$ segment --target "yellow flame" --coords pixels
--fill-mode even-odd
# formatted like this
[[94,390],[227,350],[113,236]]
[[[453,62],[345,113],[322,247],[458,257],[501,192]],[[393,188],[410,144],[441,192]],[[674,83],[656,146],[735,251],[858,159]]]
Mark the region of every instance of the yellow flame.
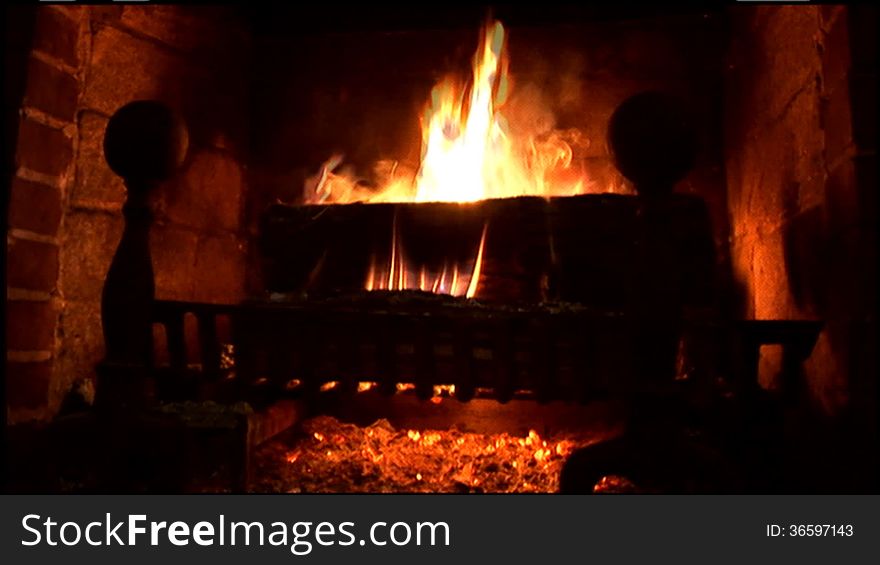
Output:
[[[473,60],[472,77],[465,86],[453,77],[447,77],[435,86],[421,121],[422,133],[421,161],[417,171],[408,173],[396,161],[382,160],[373,167],[380,189],[366,189],[353,174],[342,169],[343,156],[332,155],[315,176],[307,180],[304,195],[307,203],[340,203],[360,201],[383,202],[471,202],[483,199],[529,195],[546,196],[563,196],[581,193],[586,185],[582,172],[572,170],[572,141],[576,142],[580,135],[548,130],[513,133],[502,111],[511,91],[506,52],[506,34],[501,22],[491,22],[481,32],[481,40]],[[403,279],[405,270],[397,275]]]
[[357,385],[357,392],[365,392],[370,390],[378,386],[378,383],[371,381],[359,381]]
[[371,291],[375,289],[376,270],[375,259],[375,255],[371,255],[370,263],[369,265],[366,284],[365,285],[366,290]]
[[475,297],[479,281],[481,270],[484,249],[488,224],[484,225],[484,226],[474,266],[466,292],[466,297],[470,299]]
[[392,231],[390,245],[390,255],[386,266],[382,270],[377,267],[375,254],[371,255],[368,267],[364,288],[369,291],[378,290],[417,290],[439,294],[444,294],[474,298],[477,293],[482,266],[488,223],[484,224],[481,237],[471,266],[464,268],[456,262],[445,262],[439,271],[430,271],[427,265],[415,266],[408,261],[404,252],[396,217],[392,222]]

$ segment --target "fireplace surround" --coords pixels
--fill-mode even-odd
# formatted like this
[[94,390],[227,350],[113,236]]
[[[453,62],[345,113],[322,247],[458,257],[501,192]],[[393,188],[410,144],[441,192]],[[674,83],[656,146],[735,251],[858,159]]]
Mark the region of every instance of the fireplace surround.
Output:
[[[7,50],[20,53],[17,131],[9,187],[6,408],[13,446],[77,437],[95,430],[74,404],[93,400],[118,411],[120,398],[194,399],[201,379],[155,379],[153,391],[118,389],[94,369],[113,362],[113,341],[137,325],[136,288],[119,284],[120,306],[105,302],[102,334],[100,290],[114,284],[107,272],[123,232],[125,192],[104,159],[127,181],[129,212],[139,175],[113,161],[107,122],[119,109],[134,99],[160,99],[186,122],[188,152],[177,172],[155,187],[150,240],[157,299],[150,322],[161,322],[167,366],[188,373],[219,371],[229,342],[239,371],[272,382],[297,380],[313,389],[338,381],[340,389],[375,380],[388,394],[409,383],[426,403],[437,385],[455,384],[459,400],[480,396],[482,368],[462,368],[461,358],[483,367],[499,356],[487,329],[470,344],[454,324],[440,333],[451,337],[437,348],[450,353],[436,380],[419,356],[420,332],[411,326],[361,330],[382,337],[374,349],[411,358],[415,378],[392,377],[379,353],[359,378],[335,378],[316,369],[330,361],[308,358],[335,328],[359,328],[346,312],[295,315],[278,304],[276,297],[303,290],[289,281],[310,278],[316,263],[280,271],[272,265],[317,253],[307,240],[291,237],[302,182],[337,150],[362,169],[390,154],[403,163],[418,160],[418,108],[441,73],[463,69],[484,13],[453,9],[436,17],[351,14],[332,24],[304,13],[246,14],[219,8],[46,6],[32,11],[33,34]],[[724,319],[737,321],[739,348],[730,363],[749,368],[763,395],[784,391],[786,471],[811,488],[829,462],[804,471],[830,450],[865,483],[872,460],[858,446],[870,445],[876,384],[873,368],[873,132],[867,128],[874,69],[865,48],[875,37],[859,7],[737,7],[723,11],[659,14],[550,8],[543,14],[498,6],[495,15],[507,23],[514,91],[537,97],[558,128],[579,129],[589,141],[574,150],[573,158],[606,195],[582,199],[629,202],[631,187],[615,169],[604,142],[609,115],[630,94],[656,88],[686,98],[700,125],[701,154],[678,190],[702,200],[711,223]],[[573,399],[573,389],[543,390],[547,372],[560,363],[560,375],[578,374],[570,343],[548,349],[546,337],[566,332],[526,308],[506,318],[528,326],[517,346],[537,353],[523,357],[525,383],[488,394],[495,401],[526,389],[538,400]],[[200,396],[229,403],[245,399],[261,409],[256,416],[231,412],[246,437],[229,440],[241,451],[303,417],[301,399],[280,404],[262,388],[241,397],[213,381]],[[792,354],[790,334],[803,335],[793,320],[822,321],[816,345]],[[546,282],[520,277],[514,294],[535,304],[548,300]],[[621,342],[605,323],[579,342],[606,353]],[[509,203],[529,222],[544,215],[544,199]],[[352,205],[353,209],[384,209],[383,238],[400,205]],[[276,293],[271,323],[250,300]],[[483,216],[465,230],[472,248],[486,223]],[[620,379],[623,354],[601,361]],[[264,368],[248,354],[281,360]],[[596,282],[588,277],[573,285],[574,293]],[[367,264],[348,276],[361,283]],[[173,436],[174,425],[151,423]],[[487,201],[472,209],[506,206]],[[428,306],[445,312],[442,298]],[[344,358],[337,348],[320,355]],[[496,236],[490,220],[486,245]],[[464,309],[468,322],[482,314]],[[774,342],[790,344],[785,356]],[[596,211],[593,225],[608,217]]]

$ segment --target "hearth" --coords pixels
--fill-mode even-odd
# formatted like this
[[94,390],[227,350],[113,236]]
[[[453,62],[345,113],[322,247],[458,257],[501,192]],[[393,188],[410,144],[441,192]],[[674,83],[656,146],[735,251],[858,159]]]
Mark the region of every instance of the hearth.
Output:
[[[332,26],[279,26],[282,17],[220,8],[51,6],[37,9],[33,46],[28,50],[10,221],[8,419],[30,444],[36,441],[65,482],[47,478],[37,489],[506,492],[783,491],[787,483],[819,487],[794,461],[815,461],[803,442],[813,428],[838,450],[868,476],[869,464],[858,456],[876,412],[864,393],[872,389],[873,279],[859,267],[874,251],[866,201],[874,138],[858,126],[868,74],[859,47],[874,40],[852,8],[803,6],[658,13],[550,7],[537,18],[533,8],[449,9],[445,16],[353,14]],[[59,203],[39,219],[24,213],[37,192]],[[766,54],[782,29],[788,39],[778,59]],[[55,101],[43,95],[49,81],[71,96]],[[94,464],[70,465],[77,448]],[[54,29],[65,42],[40,39]],[[798,55],[808,43],[816,57]]]

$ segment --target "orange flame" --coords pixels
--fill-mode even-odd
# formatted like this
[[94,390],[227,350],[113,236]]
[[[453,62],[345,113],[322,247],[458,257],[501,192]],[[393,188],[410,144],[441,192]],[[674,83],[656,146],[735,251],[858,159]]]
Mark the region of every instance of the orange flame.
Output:
[[[571,168],[573,151],[569,142],[577,142],[580,132],[538,131],[513,133],[510,121],[501,113],[511,90],[507,67],[505,30],[500,22],[492,22],[482,31],[480,44],[473,61],[473,74],[468,86],[463,86],[453,77],[448,77],[435,86],[421,122],[422,130],[421,162],[417,172],[404,173],[396,162],[383,161],[376,164],[379,190],[365,188],[358,178],[339,169],[343,161],[342,155],[333,155],[304,186],[306,203],[387,202],[471,202],[489,198],[520,196],[563,196],[582,193],[585,183],[584,174]],[[399,271],[398,279],[406,278],[406,271]],[[536,114],[531,107],[524,114]]]
[[453,263],[450,274],[449,264],[445,262],[439,272],[431,272],[426,265],[414,266],[407,261],[399,233],[396,216],[392,222],[392,235],[388,263],[384,270],[379,268],[375,254],[371,255],[364,287],[367,291],[380,290],[419,290],[433,293],[474,298],[478,290],[488,226],[484,225],[481,237],[471,269],[462,269],[458,263]]

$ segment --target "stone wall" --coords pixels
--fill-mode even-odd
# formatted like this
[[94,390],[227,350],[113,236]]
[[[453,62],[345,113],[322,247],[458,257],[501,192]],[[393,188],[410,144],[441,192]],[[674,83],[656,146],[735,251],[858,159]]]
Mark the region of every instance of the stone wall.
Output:
[[114,110],[134,99],[160,99],[180,111],[190,128],[191,149],[180,175],[163,186],[156,200],[157,219],[152,238],[158,298],[234,303],[244,295],[246,235],[242,225],[243,202],[247,195],[243,162],[247,146],[247,82],[242,78],[249,53],[248,34],[230,8],[164,6],[40,6],[38,13],[22,106],[9,209],[7,289],[7,421],[51,418],[74,383],[89,382],[103,353],[99,303],[103,280],[122,229],[121,206],[126,196],[122,182],[107,168],[102,151],[103,131]]
[[[741,289],[741,313],[756,319],[822,319],[826,325],[805,371],[801,402],[815,413],[856,419],[860,430],[872,430],[876,404],[875,339],[876,221],[875,101],[876,83],[876,32],[873,8],[830,6],[742,7],[732,10],[732,38],[726,84],[726,164],[733,268]],[[772,389],[778,360],[769,350],[763,360],[762,384]]]

